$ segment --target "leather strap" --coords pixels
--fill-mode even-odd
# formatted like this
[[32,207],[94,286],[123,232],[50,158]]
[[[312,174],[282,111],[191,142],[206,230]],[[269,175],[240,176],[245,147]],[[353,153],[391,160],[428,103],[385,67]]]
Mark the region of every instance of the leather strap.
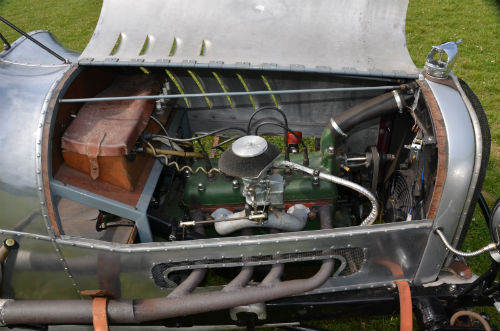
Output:
[[[412,303],[410,287],[408,282],[403,280],[397,280],[395,282],[397,286],[399,295],[400,307],[400,331],[413,331],[413,326]],[[385,266],[390,269],[392,274],[394,278],[404,278],[404,272],[400,265],[388,260],[379,260],[380,264]]]
[[93,299],[92,307],[93,325],[95,331],[109,331],[109,328],[107,316],[107,304],[108,300],[111,295],[108,291],[102,290],[85,290],[81,292],[82,295],[91,296]]
[[412,304],[411,293],[408,281],[396,281],[397,286],[399,295],[400,307],[400,331],[413,331],[413,323]]
[[106,136],[106,131],[101,131],[89,138],[87,142],[87,154],[90,164],[90,175],[93,180],[96,180],[99,176],[99,167],[98,158],[101,149],[101,145],[103,141]]
[[93,324],[95,331],[109,331],[107,316],[107,304],[108,298],[104,297],[94,297],[92,306]]

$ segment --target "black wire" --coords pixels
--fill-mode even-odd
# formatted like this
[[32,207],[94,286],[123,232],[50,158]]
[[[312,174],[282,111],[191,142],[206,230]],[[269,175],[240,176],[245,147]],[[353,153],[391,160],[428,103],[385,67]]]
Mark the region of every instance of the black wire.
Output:
[[214,135],[220,132],[231,130],[234,130],[242,132],[246,134],[246,130],[242,128],[238,127],[226,127],[224,128],[218,129],[199,136],[194,137],[190,138],[177,138],[169,137],[161,135],[152,135],[152,137],[162,137],[170,140],[176,142],[188,142]]
[[250,134],[251,124],[252,121],[256,114],[264,110],[275,110],[279,112],[282,116],[284,120],[284,124],[287,128],[288,126],[288,121],[285,113],[280,109],[276,107],[272,106],[266,106],[258,108],[254,113],[253,113],[248,122],[247,130],[247,134]]
[[71,62],[60,55],[31,36],[1,16],[0,15],[0,20],[11,28],[25,37],[52,55],[60,60],[65,63],[69,63]]
[[258,135],[258,129],[263,126],[266,125],[273,125],[278,126],[286,130],[294,135],[300,142],[303,148],[303,152],[304,158],[303,165],[308,167],[309,163],[308,150],[302,138],[289,128],[279,123],[273,122],[262,122],[257,125],[255,129],[255,135]]
[[[250,134],[251,125],[252,121],[256,114],[264,110],[273,110],[277,111],[282,115],[284,122],[284,126],[288,128],[288,121],[286,115],[282,110],[277,107],[271,106],[265,106],[259,108],[253,113],[248,122],[247,129],[247,134]],[[285,160],[289,162],[289,145],[287,132],[285,131],[284,135],[285,151]]]
[[226,140],[216,145],[212,146],[212,148],[221,148],[221,146],[222,146],[237,139],[241,137],[242,136],[236,136],[229,138]]
[[11,48],[11,45],[10,44],[4,36],[0,33],[0,38],[4,44],[4,50],[7,50]]

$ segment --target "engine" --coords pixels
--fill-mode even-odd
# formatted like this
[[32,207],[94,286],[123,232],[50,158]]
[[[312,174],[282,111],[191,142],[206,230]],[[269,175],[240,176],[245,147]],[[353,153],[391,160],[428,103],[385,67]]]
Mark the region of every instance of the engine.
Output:
[[[435,153],[431,122],[421,100],[418,87],[413,83],[369,99],[331,117],[319,137],[303,137],[303,132],[289,127],[286,113],[277,107],[260,107],[247,119],[247,127],[222,127],[212,131],[186,136],[190,126],[172,127],[172,115],[182,112],[175,103],[159,100],[154,104],[145,99],[131,102],[111,101],[105,105],[98,102],[88,102],[82,107],[61,136],[61,150],[64,162],[55,177],[73,184],[76,176],[81,177],[79,185],[104,194],[113,187],[130,192],[139,192],[145,188],[144,176],[151,176],[151,161],[159,160],[164,168],[158,174],[159,181],[152,191],[147,214],[148,224],[136,223],[141,241],[159,240],[164,241],[234,235],[245,233],[289,232],[319,229],[318,207],[331,204],[333,227],[341,227],[372,224],[377,221],[396,222],[423,218],[428,207],[432,182],[425,180],[436,167],[431,158],[425,158],[425,148],[429,156]],[[169,91],[171,83],[160,75],[139,75],[132,78],[119,76],[97,96],[118,95],[147,95]],[[96,227],[101,230],[113,226],[128,225],[126,220],[116,221],[116,215],[100,209]],[[258,130],[265,126],[282,130],[281,134],[259,135]],[[61,215],[66,215],[64,202],[59,206]],[[100,114],[103,110],[113,115],[103,119]],[[374,136],[371,132],[374,128],[380,132]],[[116,198],[112,190],[109,197]]]

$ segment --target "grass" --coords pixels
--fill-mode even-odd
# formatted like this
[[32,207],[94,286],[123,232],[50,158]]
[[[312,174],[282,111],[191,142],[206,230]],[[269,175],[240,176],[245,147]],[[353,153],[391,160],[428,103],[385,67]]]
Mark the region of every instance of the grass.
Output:
[[[489,118],[492,135],[492,151],[486,179],[482,192],[491,206],[500,193],[500,189],[497,185],[500,181],[500,115],[497,111],[500,107],[500,3],[496,0],[445,0],[441,1],[429,0],[410,0],[407,18],[407,43],[411,56],[418,67],[422,67],[426,56],[432,46],[446,41],[462,39],[460,46],[460,54],[453,71],[468,83],[479,97]],[[27,31],[42,29],[50,30],[65,46],[71,49],[82,51],[92,34],[100,11],[101,0],[46,0],[42,1],[22,0],[0,0],[0,14]],[[390,317],[381,317],[373,319],[330,321],[320,326],[334,329],[397,329],[397,319]],[[465,249],[475,249],[484,245],[490,238],[480,213],[476,213],[471,225],[471,229],[465,243]],[[489,262],[487,256],[468,260],[474,271],[478,273],[486,269]],[[7,27],[2,25],[0,31],[9,41],[14,41],[19,36]]]

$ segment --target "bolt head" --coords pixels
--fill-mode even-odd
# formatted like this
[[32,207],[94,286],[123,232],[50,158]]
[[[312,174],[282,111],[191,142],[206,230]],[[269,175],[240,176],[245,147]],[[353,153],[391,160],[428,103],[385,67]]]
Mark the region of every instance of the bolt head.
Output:
[[327,149],[327,153],[330,154],[334,154],[335,150],[336,149],[332,146],[329,146]]
[[200,192],[205,190],[205,185],[202,183],[198,183],[197,188],[198,186],[198,191],[200,191]]
[[315,176],[312,178],[312,184],[315,185],[319,185],[320,183],[319,177]]
[[9,247],[10,247],[14,246],[16,242],[15,241],[14,239],[10,238],[6,240],[5,241],[5,245]]

